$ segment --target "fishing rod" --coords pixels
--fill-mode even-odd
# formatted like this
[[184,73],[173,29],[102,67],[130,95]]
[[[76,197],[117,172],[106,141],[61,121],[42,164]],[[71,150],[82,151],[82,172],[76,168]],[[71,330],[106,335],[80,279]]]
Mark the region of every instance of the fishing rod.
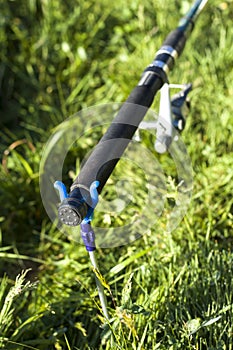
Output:
[[[96,248],[95,243],[95,236],[91,224],[93,213],[98,201],[98,196],[101,192],[119,160],[138,129],[144,123],[145,128],[150,129],[151,125],[142,121],[152,103],[157,92],[161,89],[161,108],[157,124],[151,126],[157,128],[157,137],[155,148],[159,153],[164,153],[169,147],[172,141],[171,113],[176,117],[173,121],[173,126],[180,131],[184,129],[185,120],[182,110],[186,102],[187,93],[191,90],[191,85],[177,86],[183,90],[171,102],[170,100],[168,79],[167,75],[173,68],[177,58],[181,55],[187,40],[193,30],[197,18],[200,13],[206,4],[208,0],[196,0],[191,7],[187,14],[180,20],[177,28],[169,33],[159,50],[158,50],[152,63],[148,65],[143,72],[140,80],[118,112],[108,129],[97,144],[81,169],[79,174],[70,188],[70,194],[67,193],[65,186],[62,182],[57,181],[54,186],[59,192],[61,202],[58,207],[58,215],[61,223],[70,226],[81,226],[81,235],[95,270],[99,270],[94,254]],[[108,319],[108,315],[103,287],[97,276],[96,278],[98,291],[104,316]],[[164,119],[165,123],[161,120],[161,114]]]
[[[70,188],[69,196],[63,200],[59,206],[58,211],[59,218],[62,223],[71,226],[78,226],[86,216],[92,205],[90,193],[90,186],[95,181],[99,181],[98,192],[100,194],[105,184],[132,138],[145,115],[152,103],[156,94],[164,84],[168,82],[167,74],[173,67],[176,60],[182,52],[186,43],[187,39],[193,30],[196,19],[208,0],[197,0],[186,15],[180,21],[178,27],[169,34],[156,54],[155,58],[151,64],[145,69],[138,84],[133,90],[126,101],[122,106],[106,132],[94,149],[82,168],[79,174]],[[141,105],[145,108],[136,108]]]

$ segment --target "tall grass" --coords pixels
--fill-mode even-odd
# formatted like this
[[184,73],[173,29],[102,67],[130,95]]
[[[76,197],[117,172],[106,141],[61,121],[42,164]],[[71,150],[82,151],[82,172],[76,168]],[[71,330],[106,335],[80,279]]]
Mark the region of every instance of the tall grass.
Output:
[[[57,349],[125,349],[164,349],[232,350],[232,265],[233,255],[232,251],[233,131],[232,113],[233,79],[233,31],[232,27],[233,5],[231,1],[211,1],[199,19],[183,53],[169,77],[171,82],[178,83],[192,82],[194,86],[191,96],[191,110],[183,137],[192,161],[194,176],[194,187],[191,205],[184,219],[177,229],[168,235],[161,229],[153,229],[139,240],[127,246],[111,249],[99,249],[98,254],[102,271],[111,291],[106,290],[111,320],[104,326],[93,275],[87,254],[83,246],[63,235],[49,220],[42,206],[39,191],[39,166],[42,150],[54,127],[70,115],[86,107],[107,102],[123,102],[137,83],[144,68],[150,63],[168,32],[173,29],[189,5],[190,1],[122,1],[41,1],[2,1],[0,23],[0,135],[1,165],[0,262],[1,278],[0,293],[1,309],[0,313],[1,349]],[[100,135],[90,135],[86,141],[70,152],[66,167],[72,173]],[[133,178],[134,174],[120,162],[118,171],[128,171],[126,175]],[[167,156],[160,159],[167,172],[171,164]],[[115,194],[110,182],[106,196],[113,198]],[[33,270],[18,277],[20,271],[29,268]],[[101,221],[102,217],[97,215],[95,219]],[[157,99],[152,108],[157,108]]]

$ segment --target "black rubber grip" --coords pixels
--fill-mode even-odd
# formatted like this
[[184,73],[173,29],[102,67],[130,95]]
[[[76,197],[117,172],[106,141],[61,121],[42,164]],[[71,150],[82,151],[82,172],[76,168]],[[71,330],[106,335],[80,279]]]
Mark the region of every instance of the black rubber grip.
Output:
[[182,52],[184,48],[186,41],[186,37],[184,31],[182,31],[182,30],[178,28],[169,33],[162,45],[163,46],[171,46],[174,50],[178,51],[177,52],[179,56]]
[[163,79],[154,73],[148,84],[135,87],[126,101],[122,106],[111,124],[84,164],[78,176],[71,187],[71,191],[68,198],[59,206],[59,216],[62,222],[68,225],[75,226],[81,223],[87,212],[89,206],[91,206],[91,199],[88,191],[93,181],[99,180],[98,192],[100,193],[133,136],[136,130],[152,103],[155,95],[163,84]]
[[159,90],[162,84],[161,80],[156,76],[157,85],[149,86],[137,86],[131,93],[126,102],[122,106],[117,115],[108,129],[90,155],[79,174],[73,185],[81,184],[89,188],[93,181],[98,180],[100,183],[98,190],[100,192],[108,179],[114,168],[133,136],[138,126],[142,120],[151,104],[152,104],[155,93]]
[[[157,92],[161,87],[163,83],[162,84],[161,78],[155,75],[153,80],[151,78],[150,83],[146,84],[148,85],[137,86],[133,89],[126,102],[146,107],[150,107],[153,101],[154,97]],[[127,118],[127,116],[123,116],[124,120],[124,122]]]

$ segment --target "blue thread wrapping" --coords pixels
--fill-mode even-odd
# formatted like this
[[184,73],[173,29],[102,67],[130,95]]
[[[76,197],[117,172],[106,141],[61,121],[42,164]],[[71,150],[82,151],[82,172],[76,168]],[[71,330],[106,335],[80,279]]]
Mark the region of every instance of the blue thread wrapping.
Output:
[[87,251],[90,252],[95,250],[96,249],[95,240],[95,236],[94,232],[90,223],[86,223],[82,222],[80,225],[81,231],[81,236],[84,243]]

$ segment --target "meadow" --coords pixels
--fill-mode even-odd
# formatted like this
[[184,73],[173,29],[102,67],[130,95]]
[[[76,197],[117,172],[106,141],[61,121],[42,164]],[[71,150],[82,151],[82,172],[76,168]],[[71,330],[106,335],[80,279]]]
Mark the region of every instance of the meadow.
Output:
[[[34,349],[43,350],[108,350],[112,349],[131,350],[194,350],[233,350],[233,259],[232,242],[233,220],[233,40],[233,1],[210,0],[199,18],[183,52],[169,76],[170,83],[193,83],[193,89],[190,94],[191,108],[182,137],[192,163],[193,173],[193,188],[191,202],[184,218],[172,232],[167,233],[162,222],[159,228],[154,226],[137,241],[118,247],[99,248],[97,254],[104,280],[111,322],[105,322],[99,303],[93,271],[85,247],[61,232],[49,218],[42,204],[39,185],[40,165],[44,147],[56,127],[74,113],[99,104],[125,101],[131,91],[137,84],[144,69],[151,61],[168,33],[174,29],[191,4],[186,0],[125,0],[111,1],[11,0],[0,3],[0,184],[0,271],[1,275],[0,294],[0,348],[8,350]],[[70,150],[63,169],[65,182],[70,184],[78,170],[81,161],[97,142],[104,130],[100,128],[94,133],[90,133]],[[133,170],[120,161],[103,194],[108,201],[115,197],[114,182],[122,171],[129,178],[134,179]],[[97,214],[93,221],[108,227],[122,225],[130,219],[130,210],[121,216]],[[139,171],[135,180],[139,190],[132,208],[143,208],[146,187]],[[157,156],[168,177],[168,186],[175,186],[175,173],[169,171],[171,164],[169,155]],[[151,140],[146,137],[141,141],[154,152]],[[157,98],[151,108],[156,111],[158,106]]]

